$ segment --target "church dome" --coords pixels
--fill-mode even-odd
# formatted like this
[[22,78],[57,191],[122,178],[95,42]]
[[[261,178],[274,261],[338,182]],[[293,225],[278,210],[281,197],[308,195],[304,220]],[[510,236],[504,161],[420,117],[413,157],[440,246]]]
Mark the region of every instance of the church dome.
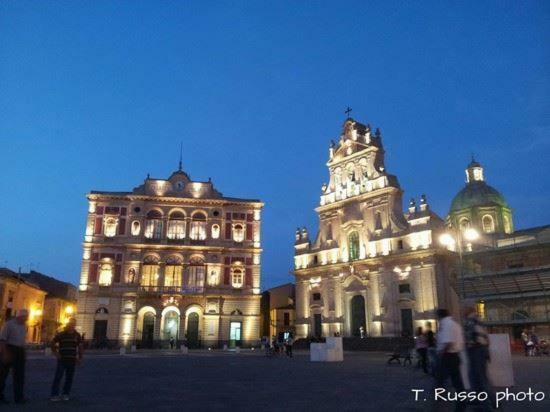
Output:
[[465,209],[481,206],[497,206],[509,208],[508,204],[502,195],[495,189],[483,181],[470,181],[454,198],[451,204],[450,213],[456,212]]

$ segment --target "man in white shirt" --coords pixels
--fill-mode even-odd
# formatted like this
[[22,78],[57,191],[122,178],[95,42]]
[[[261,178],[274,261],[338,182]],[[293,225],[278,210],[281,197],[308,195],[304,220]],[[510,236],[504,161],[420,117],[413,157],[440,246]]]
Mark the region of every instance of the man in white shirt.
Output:
[[16,316],[5,323],[0,332],[0,359],[1,363],[0,370],[0,403],[7,403],[4,394],[5,381],[11,369],[13,368],[13,379],[14,397],[15,403],[24,403],[25,401],[23,393],[24,387],[25,351],[26,333],[27,331],[26,324],[28,317],[28,312],[25,308],[17,311]]
[[[453,320],[446,309],[438,309],[437,314],[439,321],[439,330],[437,334],[437,342],[438,366],[436,374],[436,388],[442,388],[449,377],[456,392],[464,391],[464,386],[460,370],[460,361],[459,352],[464,349],[464,340],[462,327],[457,322]],[[463,408],[463,405],[457,403],[456,408],[459,410]]]

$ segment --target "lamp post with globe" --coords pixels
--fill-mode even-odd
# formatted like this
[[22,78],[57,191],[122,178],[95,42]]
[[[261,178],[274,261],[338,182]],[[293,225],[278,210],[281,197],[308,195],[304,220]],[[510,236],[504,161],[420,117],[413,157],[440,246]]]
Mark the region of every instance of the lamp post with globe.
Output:
[[462,299],[465,299],[465,285],[464,272],[463,249],[464,240],[466,241],[467,251],[471,251],[471,242],[476,240],[479,238],[479,234],[474,228],[467,228],[462,232],[460,229],[452,228],[450,232],[446,232],[440,235],[439,242],[449,250],[456,251],[459,257],[459,263],[461,283],[461,295]]

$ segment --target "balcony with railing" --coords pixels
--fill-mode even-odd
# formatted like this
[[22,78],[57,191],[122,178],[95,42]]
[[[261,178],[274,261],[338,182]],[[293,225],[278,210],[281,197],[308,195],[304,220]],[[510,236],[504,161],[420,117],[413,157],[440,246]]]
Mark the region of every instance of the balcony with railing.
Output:
[[186,295],[200,294],[204,293],[205,287],[203,286],[148,286],[140,285],[138,288],[138,292],[141,294],[188,294]]

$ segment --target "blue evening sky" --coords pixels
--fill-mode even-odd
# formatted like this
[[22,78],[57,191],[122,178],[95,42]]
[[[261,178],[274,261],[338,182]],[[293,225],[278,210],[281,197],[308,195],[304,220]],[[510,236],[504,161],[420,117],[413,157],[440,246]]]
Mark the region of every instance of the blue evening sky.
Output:
[[166,177],[177,167],[180,140],[184,143],[183,166],[195,180],[211,179],[224,195],[259,198],[267,203],[263,215],[263,287],[292,281],[293,241],[296,225],[316,228],[320,186],[327,178],[328,143],[339,136],[346,106],[352,106],[354,119],[382,128],[388,172],[398,175],[406,200],[425,192],[433,210],[445,217],[453,196],[464,184],[464,169],[472,151],[484,166],[488,182],[503,193],[513,209],[516,229],[550,223],[550,183],[548,163],[550,156],[550,1],[493,1],[216,1],[2,1],[0,12],[0,266],[33,268],[77,284],[87,209],[85,194],[90,190],[131,190],[147,176]]

